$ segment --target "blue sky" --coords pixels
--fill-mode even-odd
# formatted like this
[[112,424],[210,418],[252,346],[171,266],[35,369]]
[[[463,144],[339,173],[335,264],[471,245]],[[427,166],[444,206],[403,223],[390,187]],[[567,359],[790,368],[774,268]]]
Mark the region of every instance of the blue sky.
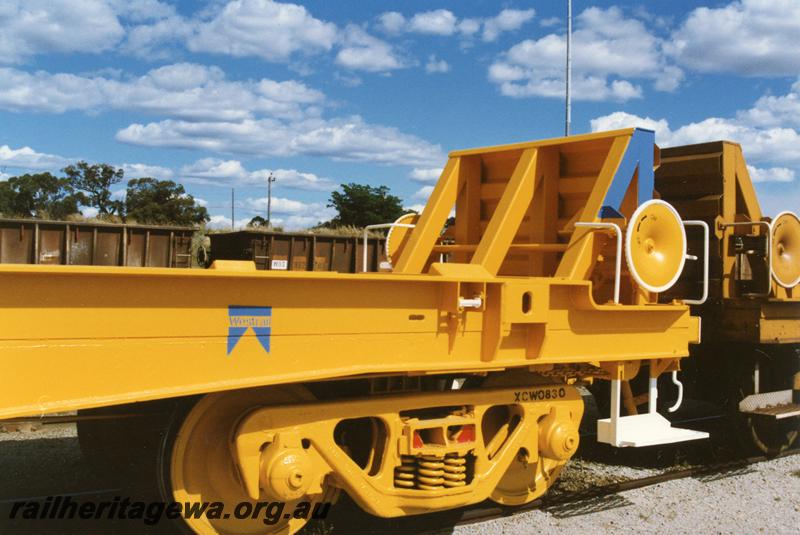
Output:
[[[423,204],[450,150],[558,136],[563,132],[563,74],[566,1],[325,2],[281,3],[268,0],[0,0],[0,178],[37,170],[56,170],[78,159],[124,166],[127,178],[150,176],[179,181],[209,208],[214,226],[230,226],[230,187],[237,188],[237,225],[266,210],[265,176],[274,171],[273,221],[293,229],[305,228],[334,215],[326,205],[330,190],[347,181],[389,186],[411,208]],[[590,2],[574,0],[574,88],[573,133],[640,125],[655,129],[662,147],[727,138],[742,143],[766,213],[800,209],[800,8],[798,0]]]

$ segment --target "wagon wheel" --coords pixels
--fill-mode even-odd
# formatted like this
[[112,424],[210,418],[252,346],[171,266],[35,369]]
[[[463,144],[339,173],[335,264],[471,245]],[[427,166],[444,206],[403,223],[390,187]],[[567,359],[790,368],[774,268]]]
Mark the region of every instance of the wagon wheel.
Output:
[[[499,504],[512,506],[529,503],[543,495],[556,480],[567,461],[555,460],[539,455],[537,461],[529,462],[527,453],[521,450],[499,482],[490,496],[491,500]],[[491,388],[517,386],[529,386],[533,384],[547,384],[553,382],[547,378],[536,374],[518,372],[490,375],[482,383],[482,388]],[[508,421],[508,414],[502,411],[495,411],[489,410],[484,418],[483,427],[491,429],[498,429]]]
[[756,349],[751,359],[743,359],[736,392],[729,402],[729,408],[738,424],[740,437],[744,447],[751,450],[754,446],[756,450],[767,455],[777,455],[790,448],[797,440],[800,435],[800,418],[777,419],[738,412],[738,403],[746,397],[754,393],[753,367],[756,360],[759,364],[760,374],[760,391],[764,392],[791,388],[791,378],[799,369],[797,358],[790,355],[776,355],[774,350],[768,352],[763,349]]
[[[301,518],[286,518],[285,514],[294,511],[297,504],[303,502],[333,502],[339,490],[326,486],[320,495],[307,495],[285,503],[284,514],[277,515],[278,521],[272,525],[266,524],[263,512],[255,518],[241,519],[234,518],[237,504],[254,501],[246,492],[234,460],[232,448],[234,433],[243,416],[256,408],[271,405],[313,401],[313,396],[300,385],[285,386],[219,393],[207,395],[177,411],[163,442],[159,456],[159,489],[163,500],[181,503],[222,502],[229,518],[210,519],[206,517],[187,519],[183,531],[205,534],[241,534],[296,533],[308,520]],[[257,502],[275,502],[262,493]]]

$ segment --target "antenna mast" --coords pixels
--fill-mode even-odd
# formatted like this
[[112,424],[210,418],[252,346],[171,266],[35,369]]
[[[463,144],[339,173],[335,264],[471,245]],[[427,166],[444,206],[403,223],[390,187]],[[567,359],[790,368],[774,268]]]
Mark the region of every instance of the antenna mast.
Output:
[[570,136],[571,114],[571,94],[570,92],[572,63],[571,58],[572,24],[572,0],[567,0],[567,26],[566,49],[566,73],[565,77],[566,83],[566,89],[565,132],[565,136]]

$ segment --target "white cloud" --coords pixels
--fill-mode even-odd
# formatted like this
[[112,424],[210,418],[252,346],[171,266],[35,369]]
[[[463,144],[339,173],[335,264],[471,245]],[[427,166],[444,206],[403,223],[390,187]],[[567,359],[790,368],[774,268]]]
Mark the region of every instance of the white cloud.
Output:
[[795,171],[785,167],[760,168],[749,165],[746,165],[752,181],[757,183],[764,182],[792,182],[795,178]]
[[689,123],[673,130],[666,119],[643,118],[623,112],[616,112],[591,120],[592,131],[597,131],[638,126],[655,130],[657,143],[664,146],[673,146],[700,143],[718,140],[729,140],[741,144],[746,158],[752,162],[764,162],[776,167],[761,173],[761,178],[774,180],[788,177],[787,170],[781,170],[780,165],[800,165],[800,133],[792,128],[774,127],[761,127],[743,122],[739,119],[712,117],[696,122]]
[[406,64],[388,43],[368,34],[363,28],[355,25],[348,25],[343,32],[342,39],[343,46],[336,56],[336,63],[351,70],[360,70],[372,72],[384,72],[404,68]]
[[481,19],[471,18],[463,19],[458,23],[458,31],[462,36],[466,37],[470,37],[477,33],[480,29],[482,23]]
[[409,176],[412,180],[419,182],[427,182],[439,180],[442,170],[441,166],[436,168],[414,168],[411,172]]
[[328,192],[337,187],[337,183],[332,180],[314,174],[293,169],[260,169],[249,172],[239,160],[224,160],[213,158],[204,158],[181,168],[180,174],[189,181],[213,185],[223,185],[227,186],[232,184],[247,185],[266,185],[267,179],[271,173],[276,180],[273,185],[274,188],[286,188],[315,191],[323,191]]
[[750,76],[793,76],[800,72],[800,53],[796,45],[800,29],[800,3],[795,0],[738,0],[718,8],[700,7],[692,11],[683,23],[672,35],[666,50],[679,62],[689,68],[703,72],[728,72]]
[[550,18],[540,19],[539,24],[543,27],[551,27],[557,25],[562,22],[560,18],[558,17],[548,17]]
[[419,203],[408,205],[403,207],[406,212],[411,212],[411,211],[419,213],[422,213],[425,207],[425,204]]
[[[308,203],[296,200],[280,197],[273,196],[271,208],[272,212],[279,214],[302,215],[310,215],[318,213],[325,208],[324,204],[318,203]],[[254,198],[247,198],[244,203],[246,208],[256,212],[265,212],[267,207],[267,196]]]
[[739,119],[761,126],[779,126],[783,125],[800,127],[800,78],[792,86],[790,91],[785,95],[778,96],[768,95],[763,96],[757,100],[753,108],[739,113]]
[[0,6],[0,63],[19,63],[34,55],[44,53],[97,53],[112,49],[124,35],[124,31],[113,10],[106,2],[91,0],[4,0]]
[[[620,9],[615,7],[604,9],[590,7],[576,17],[576,29],[573,34],[573,70],[572,97],[577,100],[614,100],[623,101],[643,96],[641,86],[627,79],[652,80],[656,89],[673,91],[684,77],[681,70],[666,63],[661,49],[662,41],[649,32],[641,21],[625,17]],[[498,85],[502,94],[513,97],[542,96],[564,98],[564,78],[565,36],[561,34],[549,34],[537,40],[525,40],[512,47],[489,67],[489,80]]]
[[[295,189],[321,191],[329,192],[338,187],[338,184],[332,180],[324,177],[320,177],[315,174],[306,172],[301,172],[294,169],[277,169],[272,172],[276,180],[275,186]],[[270,171],[268,170],[260,170],[255,172],[251,176],[251,180],[257,183],[264,183]]]
[[668,143],[672,135],[667,119],[653,119],[649,117],[640,117],[626,112],[618,111],[607,115],[595,118],[590,121],[591,128],[593,132],[614,130],[635,127],[639,127],[655,131],[656,135],[656,142],[660,144]]
[[125,40],[120,47],[121,52],[147,60],[168,59],[174,54],[167,46],[172,43],[184,43],[192,34],[194,26],[192,22],[177,15],[173,15],[152,22],[148,24],[141,24],[128,29]]
[[414,200],[419,200],[426,201],[430,196],[434,188],[434,185],[428,185],[420,188],[410,197]]
[[[231,230],[231,218],[224,215],[217,214],[215,215],[209,215],[209,221],[206,225],[207,228],[221,230]],[[253,216],[237,219],[235,223],[235,229],[243,229],[249,223]]]
[[378,17],[379,25],[384,32],[391,34],[398,34],[402,32],[406,25],[406,19],[401,13],[393,11],[383,13]]
[[120,167],[122,168],[127,179],[149,177],[164,180],[169,180],[174,178],[174,173],[172,169],[160,166],[137,163],[123,163]]
[[535,15],[535,9],[520,10],[514,9],[503,9],[498,15],[485,21],[483,26],[482,39],[487,42],[495,41],[501,33],[511,31],[517,30],[523,25],[533,19]]
[[504,9],[495,16],[487,18],[467,18],[459,19],[452,11],[445,9],[437,9],[414,14],[410,19],[395,11],[382,13],[378,18],[378,25],[386,34],[397,35],[401,33],[414,33],[430,35],[447,36],[458,35],[464,38],[470,37],[482,30],[482,39],[487,42],[495,41],[500,34],[517,30],[523,25],[533,19],[536,12],[532,9],[523,10],[511,9]]
[[426,34],[445,35],[451,35],[456,32],[457,18],[451,11],[444,9],[438,9],[430,11],[415,14],[410,20],[408,26],[408,31]]
[[0,68],[0,108],[13,111],[37,111],[60,113],[71,110],[96,111],[107,109],[133,110],[193,120],[210,119],[230,120],[248,118],[256,114],[287,118],[299,118],[306,114],[316,114],[320,110],[315,106],[324,100],[323,94],[296,81],[277,81],[266,79],[254,81],[229,81],[222,70],[217,67],[186,63],[179,63],[154,69],[140,77],[120,80],[101,76],[88,77],[64,73],[53,74],[42,71],[31,73],[9,68]]
[[250,176],[241,162],[237,160],[223,160],[215,158],[204,158],[191,164],[183,166],[180,171],[181,176],[191,179],[196,182],[213,185],[228,185],[233,182],[242,182]]
[[317,52],[331,50],[336,40],[337,30],[335,25],[315,18],[301,5],[274,2],[270,0],[233,0],[225,5],[210,21],[199,23],[194,33],[188,40],[188,49],[194,52],[207,52],[225,54],[242,57],[247,56],[256,56],[271,61],[286,61],[295,53],[311,54]]
[[81,215],[88,218],[92,218],[97,217],[99,213],[99,209],[95,207],[81,207]]
[[9,145],[0,145],[0,168],[6,167],[22,169],[41,170],[52,170],[63,167],[69,163],[69,160],[60,156],[44,153],[40,153],[27,146],[16,149],[12,149]]
[[133,22],[140,22],[169,17],[175,15],[175,8],[170,4],[157,0],[105,0],[111,7],[116,14]]
[[332,120],[312,119],[290,123],[285,123],[271,119],[245,120],[238,122],[194,122],[170,120],[146,124],[133,124],[119,131],[116,136],[119,141],[145,146],[188,148],[249,155],[274,156],[312,155],[344,160],[363,161],[387,164],[421,166],[430,166],[441,164],[445,157],[439,147],[414,136],[402,133],[394,128],[367,123],[357,116]]
[[439,73],[444,73],[449,72],[451,68],[449,64],[443,59],[439,60],[435,55],[430,55],[426,64],[425,67],[426,72],[430,74]]
[[[322,203],[311,202],[311,203],[280,197],[273,196],[271,209],[273,225],[283,227],[288,230],[300,230],[315,226],[319,223],[329,220],[336,216],[336,211]],[[260,215],[265,218],[267,208],[267,197],[258,197],[245,199],[243,204],[246,211],[253,215]]]

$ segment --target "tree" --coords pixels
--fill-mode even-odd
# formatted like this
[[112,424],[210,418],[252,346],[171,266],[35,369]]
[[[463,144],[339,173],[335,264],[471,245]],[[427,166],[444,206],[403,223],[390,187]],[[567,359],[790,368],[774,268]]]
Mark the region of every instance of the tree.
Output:
[[74,190],[69,180],[65,178],[58,178],[49,173],[41,173],[10,177],[7,181],[0,182],[0,213],[8,216],[63,219],[79,212],[78,206],[83,202],[83,196]]
[[353,226],[361,228],[368,225],[392,222],[405,212],[400,198],[389,194],[389,188],[385,186],[376,187],[352,183],[341,185],[342,192],[332,191],[328,206],[337,209],[338,215],[324,226]]
[[132,179],[128,183],[125,204],[126,219],[134,220],[139,223],[154,224],[165,224],[186,225],[199,224],[209,221],[209,216],[205,207],[198,205],[193,196],[186,193],[183,186],[172,181],[164,181],[151,178]]
[[83,205],[96,208],[100,217],[116,214],[122,215],[123,203],[112,199],[111,187],[121,182],[124,176],[124,171],[104,163],[91,165],[84,161],[80,161],[77,163],[66,167],[62,170],[74,188],[84,193],[85,199]]
[[247,225],[247,227],[254,228],[267,228],[267,220],[261,216],[256,216],[251,219]]

